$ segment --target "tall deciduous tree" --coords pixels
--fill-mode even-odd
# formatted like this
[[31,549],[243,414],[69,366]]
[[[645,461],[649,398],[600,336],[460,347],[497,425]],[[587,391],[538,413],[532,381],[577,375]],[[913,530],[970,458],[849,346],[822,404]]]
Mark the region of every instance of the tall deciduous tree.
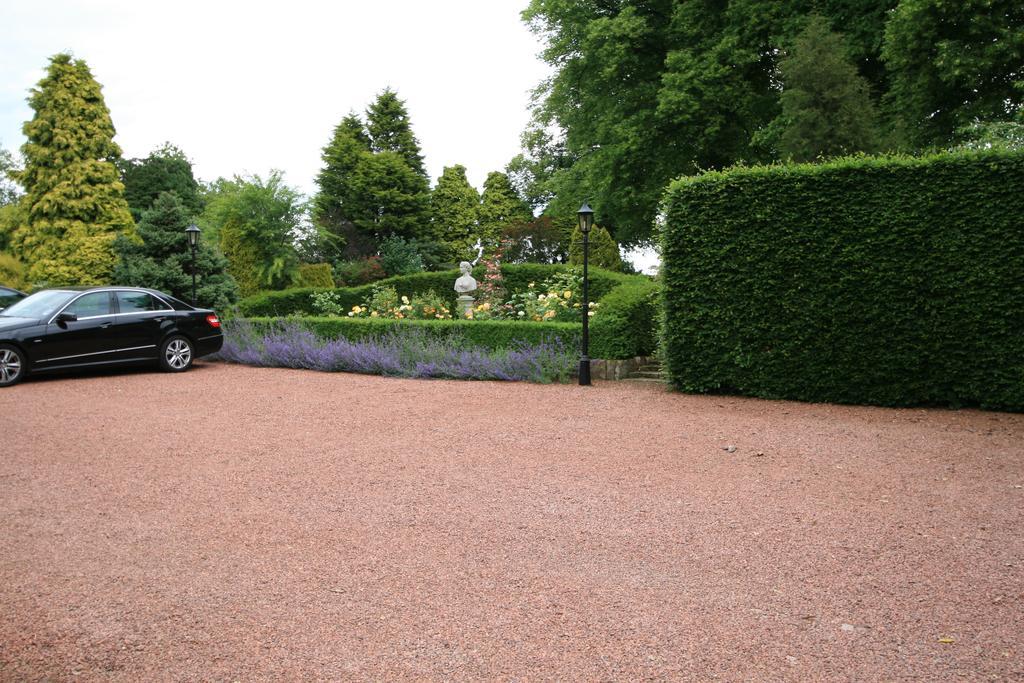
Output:
[[156,199],[162,192],[171,191],[177,194],[189,215],[194,216],[202,212],[203,208],[199,185],[194,176],[191,162],[182,150],[168,142],[150,153],[146,158],[123,160],[118,164],[125,189],[125,197],[136,221],[140,219],[143,213],[151,207]]
[[810,0],[780,3],[751,0],[728,2],[678,2],[674,0],[623,0],[581,3],[576,0],[532,0],[523,17],[546,44],[543,56],[555,73],[537,89],[533,123],[524,135],[524,154],[509,167],[519,188],[534,201],[549,200],[548,213],[569,216],[588,197],[621,242],[632,243],[649,238],[661,193],[669,180],[681,174],[728,165],[740,160],[771,160],[770,155],[751,145],[752,135],[779,115],[778,61],[781,50],[801,28],[805,18],[818,3],[829,21],[847,30],[854,59],[862,75],[880,91],[887,77],[878,56],[886,17],[896,1],[837,0],[821,3]]
[[430,197],[431,206],[432,238],[446,244],[452,257],[460,260],[468,258],[470,249],[480,236],[478,227],[480,203],[480,196],[476,190],[468,181],[465,167],[461,165],[445,167]]
[[202,221],[219,237],[221,249],[229,263],[228,270],[238,284],[242,297],[263,290],[283,289],[291,285],[297,272],[299,262],[294,243],[295,235],[300,229],[305,213],[305,204],[302,195],[285,184],[280,171],[272,171],[266,180],[257,175],[215,182],[216,192],[209,199]]
[[892,86],[885,99],[890,112],[902,125],[902,132],[915,145],[944,144],[952,139],[955,131],[976,121],[991,122],[1012,120],[1024,106],[1024,5],[1018,0],[962,0],[955,2],[940,0],[901,0],[886,28],[883,57],[891,74]]
[[842,36],[831,31],[825,18],[815,14],[810,17],[806,26],[796,38],[791,48],[779,63],[783,89],[780,97],[781,113],[765,130],[760,139],[774,146],[780,157],[807,162],[822,157],[862,151],[871,152],[878,148],[877,116],[869,92],[869,85],[849,59]]
[[390,89],[384,89],[367,111],[367,127],[373,152],[393,152],[399,154],[412,169],[426,180],[427,177],[419,144],[412,131],[411,122],[404,101],[400,100],[395,92]]
[[520,224],[530,221],[532,214],[526,203],[518,196],[506,174],[496,171],[488,174],[484,184],[479,211],[479,229],[482,239],[489,242],[496,242],[504,230],[511,225]]
[[25,222],[12,235],[12,248],[29,266],[28,280],[53,285],[93,285],[108,283],[117,260],[113,245],[116,235],[134,235],[134,224],[114,162],[122,152],[113,139],[115,131],[99,85],[83,60],[73,60],[69,54],[57,54],[51,60],[46,75],[32,92],[28,102],[36,114],[22,129],[28,141],[21,147],[26,167],[17,175],[26,192],[23,199]]
[[[185,231],[191,221],[193,214],[175,192],[162,192],[143,214],[136,228],[142,243],[119,235],[115,245],[121,260],[114,271],[114,279],[118,284],[156,288],[188,302],[191,298],[192,270],[193,263]],[[222,309],[237,301],[239,287],[227,272],[228,262],[217,246],[209,240],[200,240],[196,255],[197,301],[200,305]]]

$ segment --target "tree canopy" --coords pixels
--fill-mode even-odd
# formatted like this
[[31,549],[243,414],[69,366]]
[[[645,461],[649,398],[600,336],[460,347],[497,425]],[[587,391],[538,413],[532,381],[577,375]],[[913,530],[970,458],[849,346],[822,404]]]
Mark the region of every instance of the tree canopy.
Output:
[[294,239],[304,218],[305,202],[301,194],[284,183],[281,172],[273,170],[266,179],[256,175],[217,180],[203,216],[203,222],[219,240],[222,251],[229,261],[229,272],[238,284],[242,297],[263,290],[282,289],[291,285],[297,272],[299,262],[294,243]]
[[[143,214],[136,228],[141,242],[121,236],[117,238],[115,245],[121,260],[114,270],[114,279],[118,284],[155,288],[186,301],[191,301],[192,259],[185,231],[191,221],[192,213],[175,192],[162,192]],[[227,272],[228,262],[214,242],[201,239],[196,253],[197,299],[199,305],[223,310],[238,299],[238,286]]]
[[1011,122],[1024,108],[1024,5],[1018,0],[962,0],[958,2],[943,2],[939,0],[901,0],[886,27],[883,56],[889,69],[892,86],[884,99],[907,139],[917,145],[945,144],[953,138],[956,131],[975,122]]
[[144,212],[150,208],[161,193],[167,191],[175,192],[181,200],[184,208],[190,216],[198,215],[203,209],[199,185],[193,174],[192,164],[182,150],[169,143],[165,143],[143,159],[130,159],[120,161],[118,165],[121,173],[121,179],[125,187],[125,196],[135,221],[139,220]]
[[394,236],[422,240],[429,239],[429,186],[418,144],[413,134],[408,114],[403,103],[394,91],[384,90],[368,108],[366,125],[355,113],[347,114],[335,128],[331,139],[322,151],[323,166],[316,180],[319,189],[313,201],[315,222],[344,242],[345,256],[352,258],[376,254],[382,240]]
[[779,64],[783,88],[780,96],[781,114],[755,138],[774,146],[775,153],[782,158],[806,162],[819,158],[857,152],[872,152],[878,148],[877,116],[870,96],[868,83],[849,59],[842,36],[830,30],[824,18],[815,13],[809,20]]
[[533,216],[528,205],[519,197],[505,173],[495,171],[488,174],[485,180],[479,208],[479,232],[482,239],[489,243],[496,243],[503,231],[510,226],[530,221]]
[[[765,143],[788,105],[790,130],[808,130],[811,115],[841,102],[856,113],[828,114],[826,129],[839,132],[843,148],[871,148],[866,98],[880,111],[881,137],[896,148],[914,150],[947,142],[954,130],[973,121],[1013,121],[1024,99],[1024,6],[1013,0],[968,0],[959,4],[934,0],[799,0],[784,3],[750,0],[723,2],[677,2],[673,0],[614,0],[582,3],[575,0],[532,0],[522,17],[546,45],[542,55],[555,72],[536,89],[532,121],[523,135],[523,152],[506,168],[518,192],[534,206],[556,216],[568,216],[586,198],[619,241],[630,244],[649,239],[663,190],[671,178],[743,162],[770,162],[780,159],[778,146]],[[842,34],[804,52],[828,59],[825,65],[800,57],[796,39],[814,12],[821,14],[820,29]],[[788,97],[783,64],[787,58],[793,92]],[[812,145],[829,155],[838,146]],[[840,73],[856,74],[859,78],[838,82]]]
[[469,250],[479,237],[478,227],[480,206],[480,197],[477,191],[468,181],[465,167],[461,165],[445,167],[430,197],[431,207],[432,235],[434,239],[447,245],[450,254],[453,259],[462,260],[468,258]]
[[35,114],[22,128],[27,140],[21,149],[25,164],[16,177],[27,191],[22,199],[24,221],[11,236],[12,251],[29,265],[28,280],[53,285],[92,285],[108,283],[117,260],[112,244],[117,235],[134,235],[134,224],[114,162],[120,157],[121,150],[113,140],[115,131],[98,82],[93,77],[86,63],[67,54],[58,54],[51,58],[46,75],[32,91],[28,101]]

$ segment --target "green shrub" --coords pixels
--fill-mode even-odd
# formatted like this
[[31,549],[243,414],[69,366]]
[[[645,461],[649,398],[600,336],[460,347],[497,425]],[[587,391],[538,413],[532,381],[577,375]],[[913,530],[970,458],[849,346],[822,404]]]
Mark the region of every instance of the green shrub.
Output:
[[659,287],[654,281],[646,278],[638,279],[621,285],[601,299],[599,309],[590,322],[590,355],[595,358],[620,359],[653,355],[657,348],[659,313]]
[[319,288],[334,288],[334,282],[331,264],[326,263],[318,263],[316,264],[303,264],[299,266],[296,283],[298,287]]
[[25,279],[27,269],[24,264],[11,254],[0,252],[0,285],[18,289],[28,289]]
[[367,258],[345,261],[340,261],[334,264],[333,270],[336,287],[352,287],[371,283],[383,279],[387,276],[379,256],[372,256]]
[[745,168],[677,180],[666,192],[663,246],[665,360],[675,387],[694,391],[723,390],[765,397],[888,405],[928,404],[967,405],[1024,410],[1024,191],[1024,154],[1005,152],[941,154],[922,158],[849,158],[824,164]]
[[[460,332],[467,345],[493,350],[513,348],[519,343],[538,344],[557,338],[567,345],[578,346],[582,328],[579,324],[500,321],[436,320],[402,320],[379,318],[319,317],[294,317],[285,320],[302,325],[321,338],[328,339],[344,338],[353,341],[379,336],[399,326],[414,326],[439,336],[449,335],[453,331]],[[226,322],[228,335],[232,324],[250,324],[259,330],[269,330],[283,322],[281,318],[250,318]]]

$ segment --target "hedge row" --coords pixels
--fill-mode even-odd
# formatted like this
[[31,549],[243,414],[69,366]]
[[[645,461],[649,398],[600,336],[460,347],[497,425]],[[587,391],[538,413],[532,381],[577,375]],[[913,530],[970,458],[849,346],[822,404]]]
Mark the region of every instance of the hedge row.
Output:
[[578,346],[581,334],[581,325],[572,323],[548,323],[505,321],[429,320],[402,320],[375,318],[314,317],[306,316],[281,319],[274,317],[235,319],[225,322],[227,334],[231,333],[232,324],[250,324],[258,330],[270,330],[283,324],[299,324],[323,339],[337,339],[342,338],[354,341],[380,336],[398,327],[424,329],[431,335],[446,336],[457,335],[469,346],[495,350],[512,348],[519,344],[533,345],[558,341],[568,346]]
[[987,152],[938,155],[920,158],[852,158],[819,165],[743,168],[677,180],[666,191],[663,248],[665,361],[674,386],[691,391],[725,390],[764,397],[887,405],[941,404],[1024,410],[1024,153]]
[[[314,315],[311,294],[324,291],[334,291],[345,308],[350,308],[367,300],[376,286],[394,286],[400,295],[413,296],[432,290],[450,299],[450,306],[455,310],[454,282],[460,275],[459,271],[440,271],[392,277],[367,285],[334,289],[298,288],[259,294],[245,298],[238,305],[238,314],[244,317]],[[519,264],[502,266],[502,272],[507,290],[511,293],[525,291],[531,281],[538,283],[567,268],[563,265]],[[590,290],[592,300],[598,300],[620,284],[638,278],[596,268],[590,270]],[[482,282],[485,271],[484,266],[478,266],[473,272],[475,278]]]
[[599,308],[590,325],[591,346],[590,355],[595,358],[608,359],[619,359],[653,355],[657,349],[659,322],[659,287],[654,281],[646,279],[636,279],[619,286],[601,299]]

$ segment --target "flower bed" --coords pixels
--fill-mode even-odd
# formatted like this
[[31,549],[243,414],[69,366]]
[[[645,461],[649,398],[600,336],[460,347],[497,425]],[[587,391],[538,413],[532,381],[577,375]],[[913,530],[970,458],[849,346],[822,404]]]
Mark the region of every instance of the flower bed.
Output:
[[[568,381],[573,375],[577,362],[575,346],[565,344],[559,336],[535,343],[518,342],[508,347],[491,349],[473,345],[458,328],[449,328],[443,336],[423,326],[402,324],[362,339],[324,338],[296,319],[267,326],[236,320],[230,324],[219,358],[225,361],[257,366],[299,368],[336,372],[351,372],[406,377],[548,382]],[[372,321],[343,319],[349,325]]]

